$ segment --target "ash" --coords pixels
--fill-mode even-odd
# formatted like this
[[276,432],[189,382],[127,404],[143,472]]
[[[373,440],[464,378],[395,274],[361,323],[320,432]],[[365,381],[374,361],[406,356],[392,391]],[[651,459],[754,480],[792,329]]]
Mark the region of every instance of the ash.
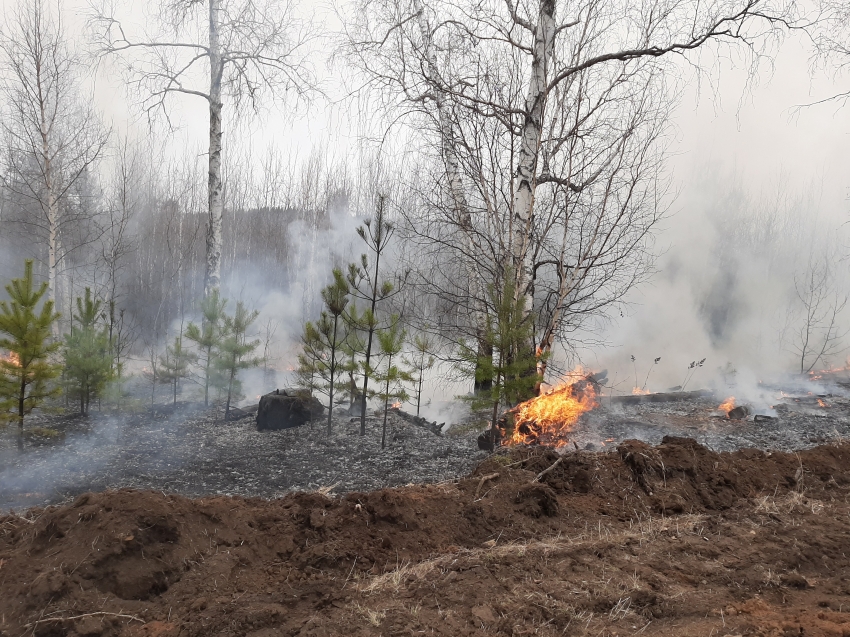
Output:
[[449,480],[466,474],[487,455],[476,448],[477,428],[461,427],[443,437],[408,422],[393,412],[388,417],[387,449],[381,450],[381,418],[368,417],[366,437],[359,436],[359,421],[334,417],[333,433],[328,437],[325,420],[289,430],[258,433],[252,417],[229,423],[221,421],[221,410],[186,406],[172,413],[162,410],[134,415],[108,416],[94,413],[88,419],[39,416],[27,421],[27,431],[42,426],[61,432],[58,440],[38,440],[29,435],[22,450],[18,449],[17,427],[0,428],[0,510],[63,503],[85,492],[124,488],[150,489],[190,496],[235,495],[273,498],[294,490],[332,489],[334,493],[371,490],[414,483],[430,483]]
[[[832,392],[816,394],[806,392],[795,395],[784,394],[778,389],[775,401],[761,407],[748,405],[757,414],[741,420],[729,420],[718,408],[723,398],[706,393],[698,396],[691,396],[656,402],[642,400],[636,404],[619,404],[607,397],[601,397],[600,407],[584,415],[569,436],[579,448],[603,450],[614,447],[625,439],[639,439],[651,444],[658,444],[667,435],[693,438],[703,445],[716,451],[733,451],[744,448],[757,448],[763,450],[796,451],[832,441],[850,438],[850,400],[844,387],[835,387]],[[765,418],[762,412],[770,412],[771,418]]]

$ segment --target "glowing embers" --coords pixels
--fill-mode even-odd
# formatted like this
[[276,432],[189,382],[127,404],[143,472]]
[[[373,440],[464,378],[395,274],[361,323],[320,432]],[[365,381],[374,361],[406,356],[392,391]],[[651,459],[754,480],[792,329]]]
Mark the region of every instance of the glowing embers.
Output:
[[514,423],[513,430],[503,444],[540,444],[558,447],[565,446],[568,442],[567,436],[582,414],[587,412],[598,406],[594,385],[583,373],[580,379],[560,385],[548,392],[518,405],[508,412],[513,415]]

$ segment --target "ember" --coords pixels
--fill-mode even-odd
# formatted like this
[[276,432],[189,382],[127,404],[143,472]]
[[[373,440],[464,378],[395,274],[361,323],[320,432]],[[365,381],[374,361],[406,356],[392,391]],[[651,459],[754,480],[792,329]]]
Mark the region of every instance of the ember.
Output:
[[593,383],[587,380],[585,375],[581,374],[580,380],[565,383],[545,394],[531,399],[513,408],[511,412],[514,416],[514,431],[502,444],[545,444],[557,447],[565,446],[568,442],[566,435],[570,431],[582,414],[598,406],[596,399],[597,394]]

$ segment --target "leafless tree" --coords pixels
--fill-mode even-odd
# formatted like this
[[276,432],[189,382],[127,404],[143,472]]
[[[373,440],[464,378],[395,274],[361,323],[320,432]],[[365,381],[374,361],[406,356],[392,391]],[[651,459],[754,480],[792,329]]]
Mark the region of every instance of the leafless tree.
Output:
[[118,57],[143,110],[150,119],[160,113],[169,121],[169,101],[176,94],[201,98],[207,103],[209,112],[208,185],[208,213],[205,273],[205,294],[219,287],[221,278],[223,195],[222,168],[222,123],[224,100],[229,97],[235,113],[246,103],[257,108],[262,91],[267,90],[273,94],[292,91],[303,96],[315,85],[307,60],[307,44],[311,37],[310,26],[298,19],[289,0],[162,0],[154,11],[157,16],[154,28],[136,34],[118,17],[111,6],[103,6],[92,17],[91,22],[101,54]]
[[7,149],[4,156],[3,185],[18,210],[15,220],[26,228],[28,235],[45,243],[50,300],[57,302],[57,279],[69,254],[98,237],[92,230],[72,234],[76,226],[91,219],[94,209],[75,200],[82,182],[87,179],[96,161],[101,157],[108,135],[86,97],[81,94],[82,64],[66,40],[61,13],[54,14],[44,0],[26,0],[7,13],[8,19],[0,41],[5,69],[0,87],[4,101],[2,124]]
[[[547,354],[555,342],[621,300],[625,292],[651,271],[652,230],[664,212],[666,188],[663,154],[670,102],[676,97],[671,88],[669,55],[679,54],[696,64],[694,51],[709,43],[743,45],[756,54],[765,39],[793,20],[791,5],[773,6],[762,0],[634,3],[591,0],[561,5],[553,0],[488,0],[481,2],[454,0],[362,0],[352,19],[345,50],[372,90],[373,102],[395,121],[406,116],[431,140],[431,175],[443,188],[420,188],[418,212],[410,225],[435,267],[426,274],[427,281],[449,307],[464,308],[457,320],[469,326],[486,305],[481,281],[500,283],[508,264],[517,277],[516,288],[536,323],[534,347]],[[430,170],[425,160],[414,171],[422,184],[422,170]]]
[[801,375],[810,372],[819,364],[825,363],[829,358],[843,351],[842,339],[847,333],[840,328],[839,318],[847,304],[848,298],[840,293],[836,288],[828,258],[824,257],[820,259],[811,258],[804,273],[794,279],[794,288],[799,310],[795,337],[792,347],[799,360],[799,367]]

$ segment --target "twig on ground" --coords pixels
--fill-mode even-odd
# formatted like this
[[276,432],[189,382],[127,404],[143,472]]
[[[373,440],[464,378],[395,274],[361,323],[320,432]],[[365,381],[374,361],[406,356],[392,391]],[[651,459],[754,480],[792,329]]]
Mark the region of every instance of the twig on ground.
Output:
[[33,627],[40,624],[51,622],[71,621],[88,617],[101,616],[108,616],[126,619],[144,624],[146,622],[138,617],[121,613],[99,611],[97,612],[87,613],[79,615],[67,617],[58,617],[42,619],[24,625],[25,628]]
[[540,481],[544,476],[552,471],[556,467],[561,463],[565,456],[561,456],[550,466],[546,469],[539,473],[532,481],[532,483],[536,483]]
[[484,484],[488,481],[499,477],[499,473],[493,473],[482,477],[479,482],[474,496],[474,500],[477,500],[480,492]]

